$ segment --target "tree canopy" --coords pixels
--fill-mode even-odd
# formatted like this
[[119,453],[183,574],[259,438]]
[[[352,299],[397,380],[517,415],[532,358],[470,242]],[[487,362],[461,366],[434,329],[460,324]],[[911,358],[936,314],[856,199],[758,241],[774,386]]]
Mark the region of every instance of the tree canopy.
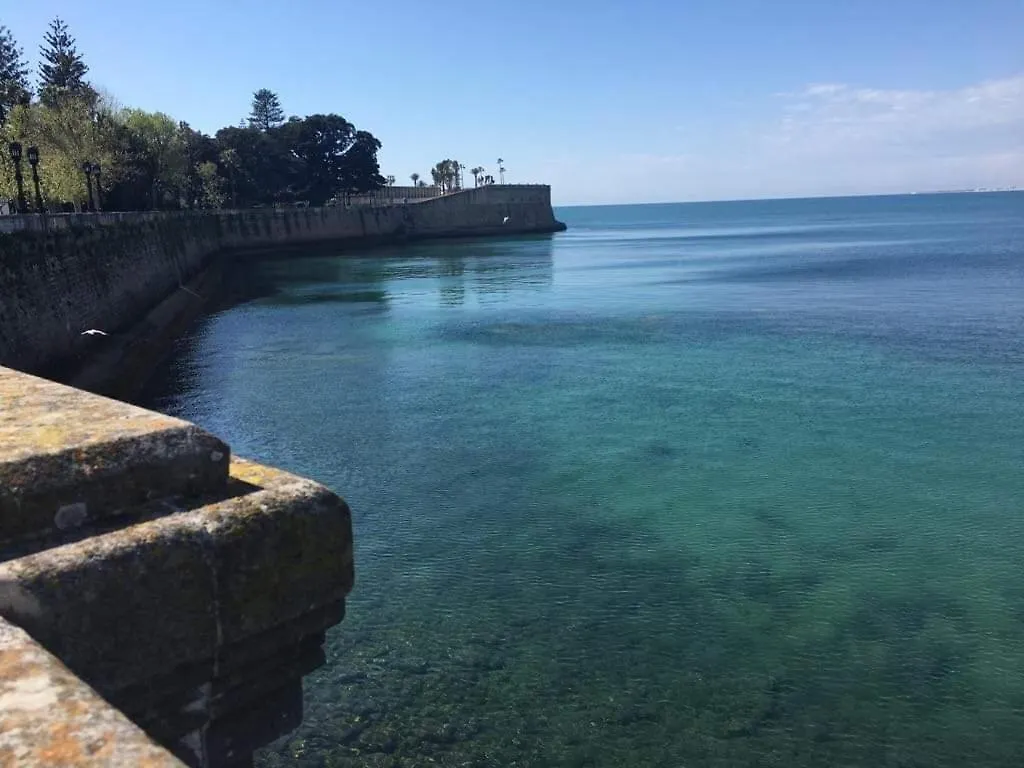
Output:
[[268,89],[264,88],[254,93],[249,121],[250,126],[265,132],[280,125],[284,120],[284,114],[277,95]]
[[[254,93],[250,119],[208,135],[164,113],[119,107],[110,97],[96,92],[85,79],[88,70],[65,23],[55,18],[40,51],[38,100],[32,102],[27,67],[11,32],[0,26],[0,102],[7,119],[0,122],[0,142],[16,141],[39,148],[40,191],[46,207],[52,210],[71,204],[82,206],[88,198],[83,162],[100,165],[101,199],[106,210],[134,210],[239,207],[299,203],[319,206],[344,196],[373,190],[386,184],[377,160],[381,144],[369,131],[361,130],[337,113],[326,112],[284,120],[278,96],[266,88]],[[14,168],[6,152],[0,155],[0,200],[15,195]]]
[[24,52],[17,44],[12,32],[4,26],[0,24],[0,122],[4,121],[4,116],[15,105],[26,102],[30,98],[31,91],[28,76],[29,69],[24,57]]
[[463,166],[457,161],[449,159],[445,159],[437,163],[431,170],[431,175],[434,185],[440,188],[442,192],[450,192],[461,188],[460,171]]
[[75,40],[71,35],[66,24],[58,17],[51,22],[49,30],[44,37],[44,42],[40,49],[39,82],[40,95],[43,100],[50,101],[60,92],[78,93],[90,88],[84,77],[89,69],[77,50]]

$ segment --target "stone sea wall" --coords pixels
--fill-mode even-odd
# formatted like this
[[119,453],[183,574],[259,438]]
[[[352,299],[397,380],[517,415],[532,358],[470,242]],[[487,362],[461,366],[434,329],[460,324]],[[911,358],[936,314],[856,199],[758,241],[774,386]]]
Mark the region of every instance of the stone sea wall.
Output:
[[226,443],[192,424],[0,366],[0,766],[194,766],[198,768],[250,768],[254,750],[294,728],[302,719],[302,677],[324,663],[324,632],[341,621],[355,579],[351,516],[346,502],[314,482],[237,457]]
[[154,308],[202,272],[216,254],[280,248],[322,242],[347,243],[354,246],[428,238],[550,232],[565,228],[555,220],[550,202],[550,188],[543,185],[506,185],[470,190],[413,204],[380,208],[367,207],[186,213],[98,214],[90,216],[12,217],[4,220],[0,240],[0,365],[65,380],[92,349],[94,340],[80,334],[93,327],[111,333],[126,332]]

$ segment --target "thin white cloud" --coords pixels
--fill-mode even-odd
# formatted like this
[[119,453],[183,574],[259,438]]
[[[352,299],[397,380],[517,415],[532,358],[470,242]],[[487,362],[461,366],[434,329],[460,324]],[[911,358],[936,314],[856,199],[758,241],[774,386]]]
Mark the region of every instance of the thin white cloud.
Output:
[[699,152],[682,147],[609,157],[600,166],[576,171],[560,195],[567,199],[602,201],[709,199],[805,195],[860,194],[984,187],[1024,186],[1024,74],[947,90],[918,90],[871,88],[838,83],[813,83],[798,92],[778,95],[778,112],[758,125],[720,125],[720,134],[704,142]]
[[993,150],[1024,149],[1024,75],[1015,77],[986,82],[959,89],[940,91],[888,90],[835,85],[811,85],[786,106],[799,108],[798,112],[790,112],[767,137],[770,141],[799,143],[806,150],[822,153],[887,153],[896,147],[903,151],[912,143],[918,155],[940,150],[987,153]]

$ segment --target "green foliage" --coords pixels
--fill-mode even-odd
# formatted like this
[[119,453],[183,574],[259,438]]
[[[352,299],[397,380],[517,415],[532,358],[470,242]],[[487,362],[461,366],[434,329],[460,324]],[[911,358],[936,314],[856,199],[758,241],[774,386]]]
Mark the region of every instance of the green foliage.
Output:
[[278,96],[273,92],[266,88],[255,91],[252,102],[252,108],[249,118],[249,126],[265,132],[280,125],[284,122],[284,113],[281,107]]
[[49,30],[44,37],[44,43],[40,48],[39,82],[40,98],[47,103],[51,102],[63,92],[77,93],[92,89],[84,79],[88,69],[77,49],[74,38],[70,35],[67,25],[58,17],[51,22]]
[[27,101],[30,95],[30,86],[28,78],[28,66],[24,59],[24,52],[17,44],[12,32],[4,26],[0,24],[0,123],[4,122],[4,117],[14,106]]
[[459,171],[463,166],[457,161],[446,159],[437,163],[431,170],[431,174],[434,185],[440,188],[444,192],[448,192],[456,190],[460,188],[460,184]]
[[[81,98],[71,94],[65,94],[49,105],[39,104],[15,107],[3,129],[3,141],[20,141],[25,147],[33,145],[38,146],[40,155],[39,171],[42,196],[50,207],[65,201],[80,205],[87,200],[85,178],[80,167],[85,160],[97,163],[109,171],[114,164],[114,156],[106,133],[109,126],[96,110],[97,105],[89,98]],[[0,182],[0,193],[8,197],[14,194],[13,172],[8,172]]]
[[[164,113],[121,108],[86,83],[87,68],[64,21],[54,19],[41,48],[39,100],[31,102],[27,67],[12,34],[0,25],[0,142],[16,141],[39,148],[41,192],[48,210],[60,210],[70,203],[80,207],[87,199],[83,162],[101,165],[102,199],[106,210],[133,210],[232,207],[236,208],[304,202],[314,206],[385,185],[376,156],[382,144],[369,132],[359,130],[337,113],[317,114],[285,121],[277,94],[265,89],[255,92],[249,124],[223,128],[211,137]],[[6,152],[0,156],[0,200],[15,195],[14,168]],[[33,198],[28,167],[23,167],[28,196]]]
[[149,191],[153,209],[181,206],[186,174],[185,143],[183,134],[178,123],[164,113],[149,113],[142,110],[130,109],[125,111],[122,117],[123,124],[137,139],[142,150],[141,163],[149,182]]

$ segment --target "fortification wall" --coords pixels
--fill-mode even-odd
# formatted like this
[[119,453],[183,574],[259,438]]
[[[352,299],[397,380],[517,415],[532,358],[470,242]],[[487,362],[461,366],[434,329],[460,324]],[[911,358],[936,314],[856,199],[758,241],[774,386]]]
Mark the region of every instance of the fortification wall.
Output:
[[0,235],[0,365],[64,380],[95,347],[95,340],[80,334],[92,327],[112,333],[126,330],[203,270],[215,254],[229,251],[240,253],[318,242],[334,242],[361,245],[410,239],[556,231],[564,227],[553,218],[549,188],[508,186],[476,189],[415,204],[385,208],[339,208],[155,214],[98,214],[91,216],[11,217],[3,222],[9,233]]

